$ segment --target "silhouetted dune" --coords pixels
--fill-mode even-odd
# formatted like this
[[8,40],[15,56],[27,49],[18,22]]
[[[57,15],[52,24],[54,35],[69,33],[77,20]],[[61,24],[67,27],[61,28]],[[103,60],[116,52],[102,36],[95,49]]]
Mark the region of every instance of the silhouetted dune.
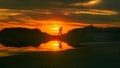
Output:
[[63,38],[65,38],[63,40],[69,44],[75,46],[75,47],[79,46],[83,46],[79,44],[82,43],[86,42],[84,43],[89,42],[107,42],[120,41],[120,28],[99,28],[91,26],[87,26],[89,27],[81,28],[74,29],[70,31],[66,34],[65,34]]
[[[91,26],[87,26],[89,27],[81,28],[74,29],[70,31],[66,34],[65,34],[61,37],[63,38],[62,41],[66,42],[70,45],[76,47],[83,46],[87,46],[85,45],[81,45],[81,43],[88,43],[90,42],[94,43],[98,42],[96,43],[100,42],[98,43],[102,42],[100,43],[105,42],[119,42],[120,40],[120,28],[99,28]],[[46,33],[42,33],[39,29],[35,29],[21,28],[6,28],[1,31],[0,32],[0,43],[1,43],[6,46],[17,47],[35,46],[39,46],[42,43],[52,40],[58,40],[58,37],[57,36],[53,36]]]
[[42,33],[39,29],[35,29],[21,28],[6,28],[1,31],[0,32],[0,43],[1,43],[6,46],[18,47],[33,46],[37,46],[41,44],[43,42],[44,42],[47,36],[47,34],[46,33]]

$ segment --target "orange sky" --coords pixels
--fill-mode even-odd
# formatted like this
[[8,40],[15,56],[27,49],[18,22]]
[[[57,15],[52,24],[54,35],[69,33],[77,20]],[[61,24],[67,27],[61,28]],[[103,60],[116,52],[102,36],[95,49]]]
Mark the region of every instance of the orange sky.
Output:
[[84,0],[63,0],[32,0],[28,1],[22,0],[24,1],[17,0],[13,1],[13,0],[4,1],[6,0],[1,0],[0,3],[0,30],[4,28],[18,27],[31,28],[37,28],[41,30],[42,32],[46,32],[53,35],[56,35],[58,32],[59,27],[63,26],[63,33],[67,33],[70,30],[76,28],[81,28],[89,25],[92,24],[95,26],[100,27],[120,27],[120,21],[119,16],[120,18],[120,13],[119,11],[120,7],[118,7],[118,6],[120,2],[119,0]]
[[42,21],[28,20],[27,23],[23,24],[25,23],[11,22],[13,23],[0,23],[1,26],[0,29],[9,28],[17,27],[28,28],[32,29],[35,28],[39,29],[43,32],[45,32],[52,35],[57,35],[59,31],[59,27],[63,26],[61,27],[63,27],[63,31],[61,32],[66,33],[71,30],[75,28],[81,28],[87,25],[88,24],[77,23],[69,22],[69,23],[62,21],[50,20]]
[[[17,22],[7,23],[0,23],[1,26],[0,29],[9,28],[17,27],[28,28],[32,29],[35,28],[39,29],[43,32],[45,32],[52,35],[57,35],[59,31],[59,27],[63,26],[61,27],[63,27],[63,31],[61,32],[66,33],[71,30],[77,28],[82,28],[86,26],[89,26],[90,24],[79,23],[73,22],[68,22],[53,20],[39,21],[35,20],[37,21],[33,20],[28,20],[27,23],[23,24],[25,23],[17,23],[19,22],[15,23]],[[94,26],[101,27],[106,27],[117,26],[117,23],[116,25],[114,24],[115,25],[109,24],[93,24]]]

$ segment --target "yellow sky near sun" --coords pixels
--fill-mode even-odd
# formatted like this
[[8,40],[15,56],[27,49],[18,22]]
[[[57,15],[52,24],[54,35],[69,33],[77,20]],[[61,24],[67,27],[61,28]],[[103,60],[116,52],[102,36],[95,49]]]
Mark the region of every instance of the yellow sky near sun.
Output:
[[76,23],[77,24],[73,23],[68,23],[60,21],[50,20],[52,21],[47,21],[50,23],[47,25],[43,25],[42,28],[40,28],[44,33],[44,31],[52,35],[57,35],[59,31],[59,28],[62,27],[63,27],[63,31],[61,32],[66,33],[71,30],[75,28],[80,28],[84,27],[80,25],[82,24]]

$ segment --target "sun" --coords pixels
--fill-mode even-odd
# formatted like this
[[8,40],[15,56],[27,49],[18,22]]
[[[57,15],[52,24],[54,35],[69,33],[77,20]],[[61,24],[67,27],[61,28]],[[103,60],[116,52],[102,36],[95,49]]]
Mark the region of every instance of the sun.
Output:
[[59,27],[54,27],[52,28],[54,31],[58,31],[59,29]]
[[[64,28],[64,24],[65,25],[63,21],[60,21],[51,20],[43,22],[43,25],[39,27],[42,32],[45,32],[51,35],[58,35],[59,32],[59,28],[63,26]],[[47,23],[46,24],[46,22],[47,22]],[[64,31],[63,32],[64,34]]]
[[54,33],[54,35],[57,35],[59,31],[59,29],[61,25],[55,24],[56,25],[52,25],[51,28],[52,33]]

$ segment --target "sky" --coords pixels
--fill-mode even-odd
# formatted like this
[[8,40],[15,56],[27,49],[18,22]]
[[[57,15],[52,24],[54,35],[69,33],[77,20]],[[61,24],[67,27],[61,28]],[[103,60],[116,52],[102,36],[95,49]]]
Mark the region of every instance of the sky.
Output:
[[120,5],[120,0],[0,0],[0,29],[11,27],[21,27],[34,28],[38,28],[42,30],[43,32],[47,32],[52,34],[56,34],[55,32],[57,31],[58,27],[63,26],[65,31],[63,32],[66,32],[74,28],[79,28],[92,24],[96,26],[107,27],[115,26],[113,27],[120,27],[120,10],[119,3]]

